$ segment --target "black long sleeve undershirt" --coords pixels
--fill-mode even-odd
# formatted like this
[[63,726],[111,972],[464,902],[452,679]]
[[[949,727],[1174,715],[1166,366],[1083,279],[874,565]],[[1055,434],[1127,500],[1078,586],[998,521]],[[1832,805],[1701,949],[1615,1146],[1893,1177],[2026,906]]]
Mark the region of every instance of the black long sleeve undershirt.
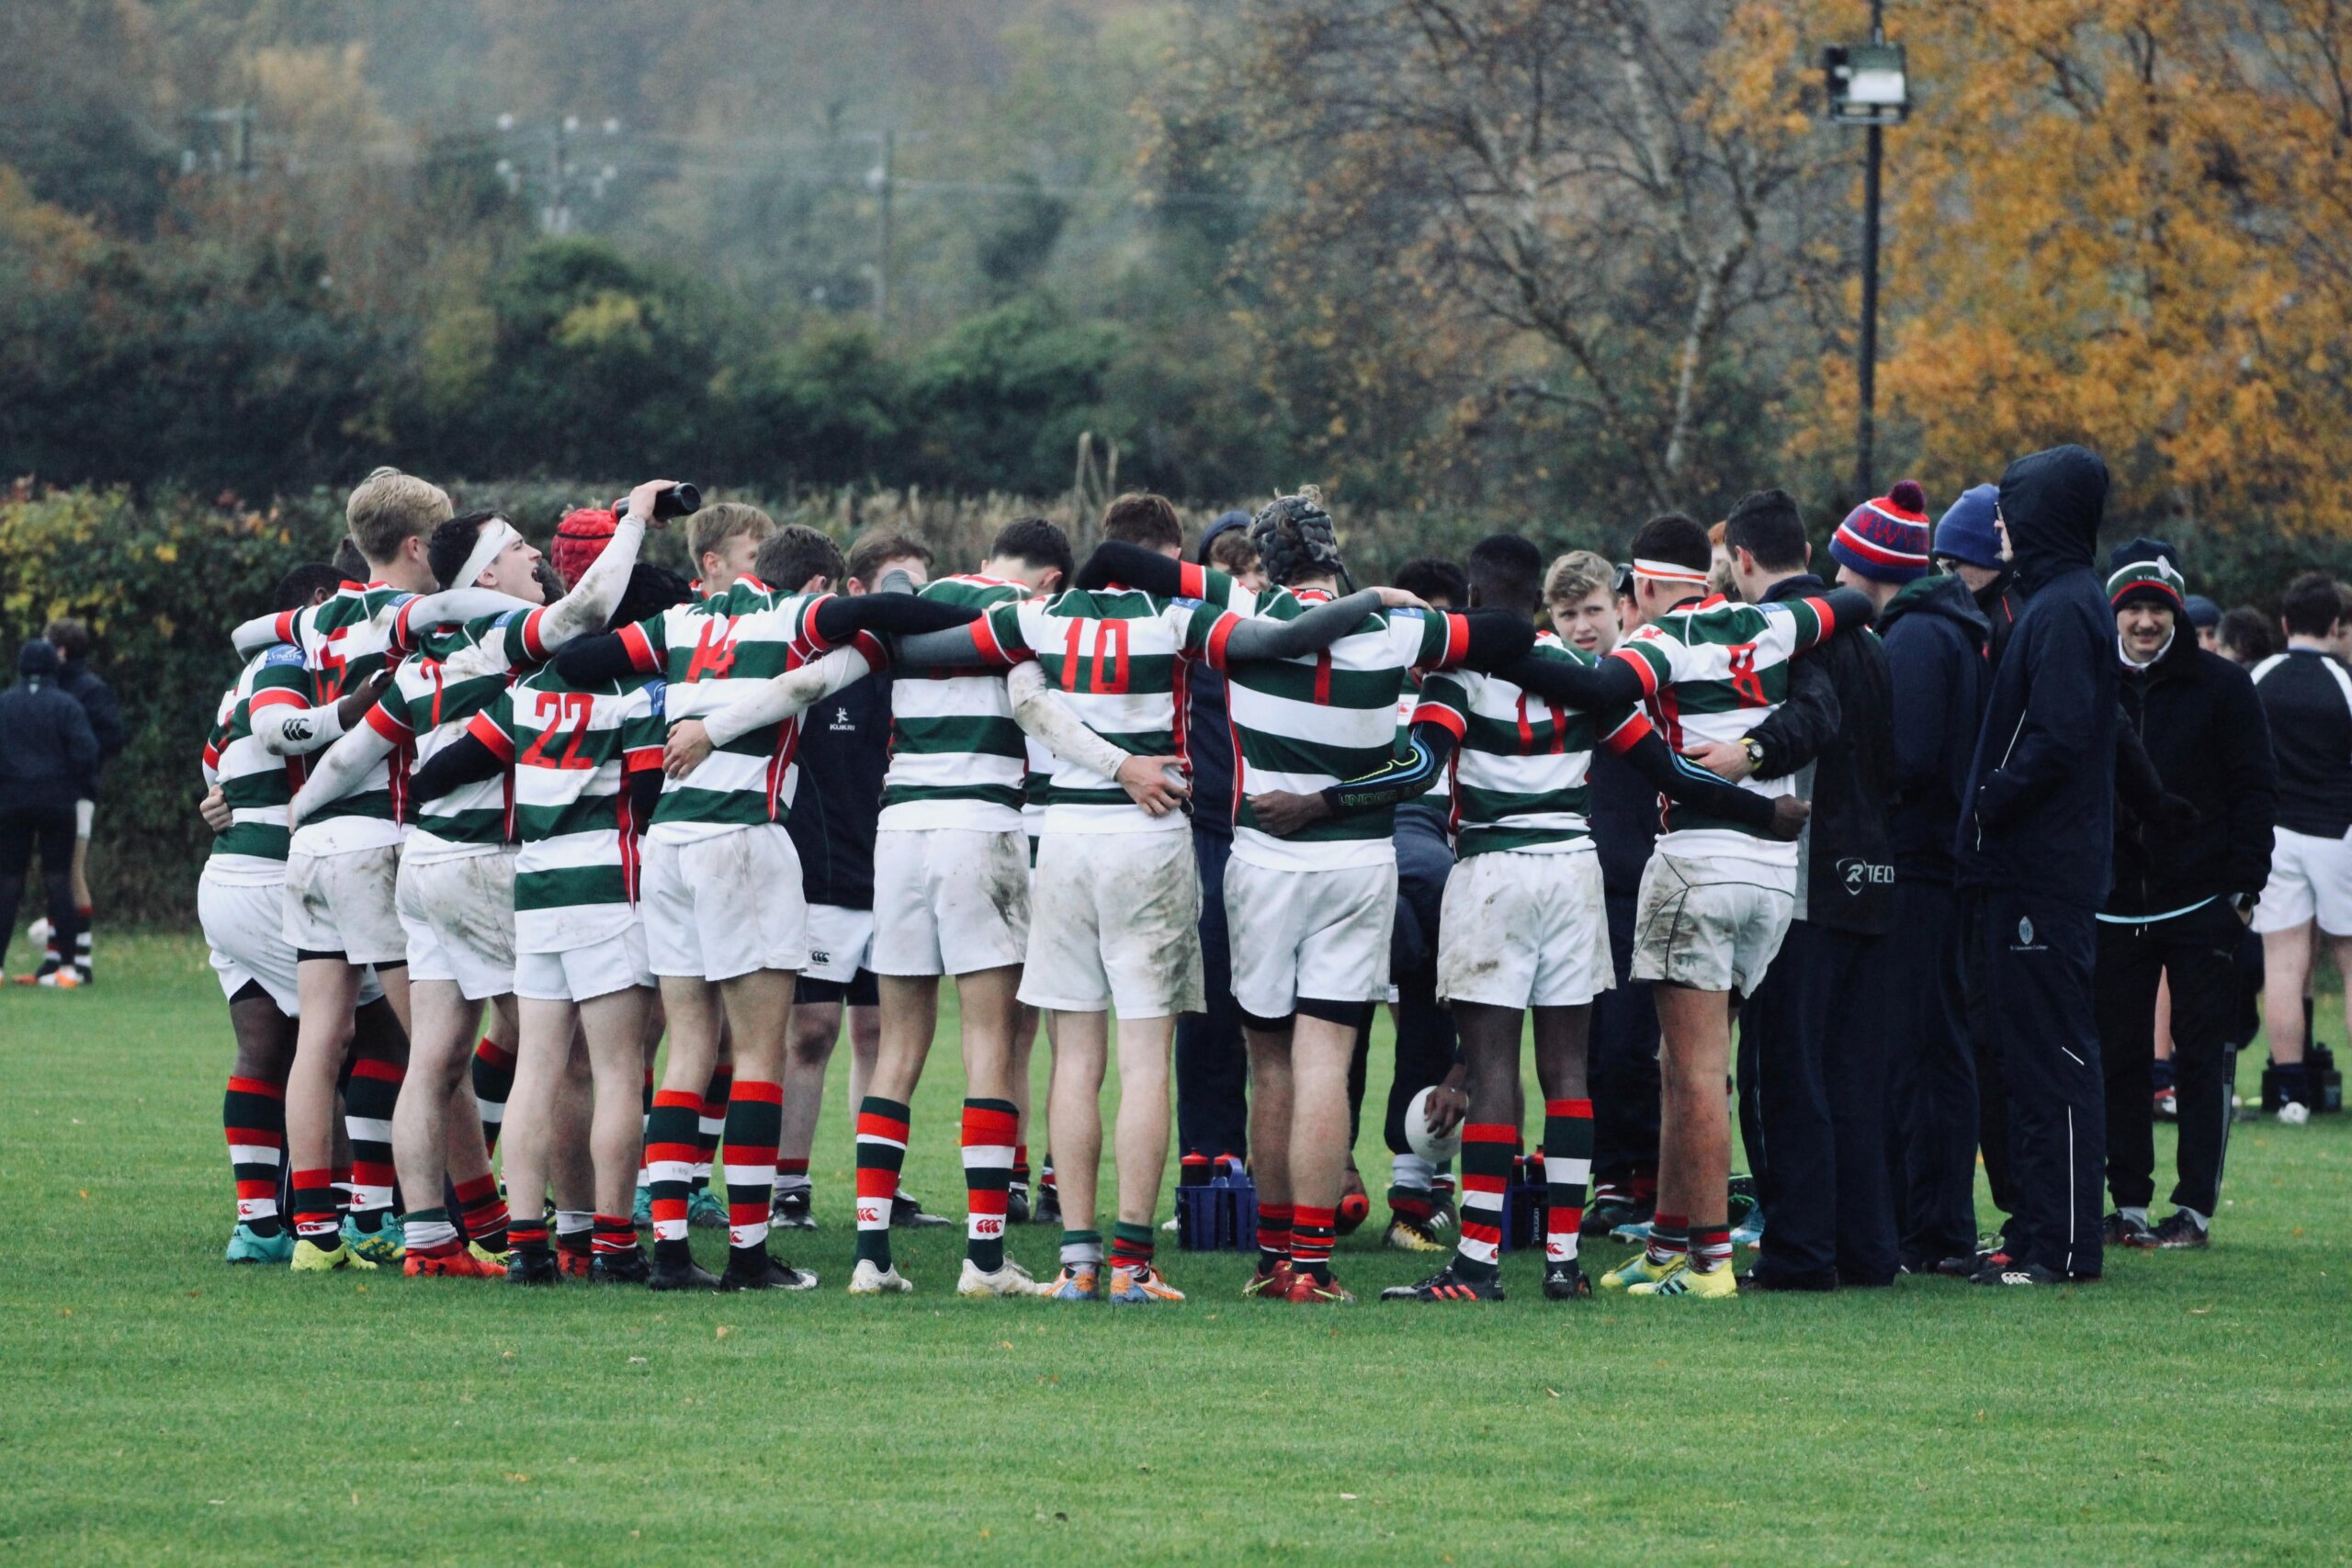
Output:
[[[810,629],[827,645],[839,648],[863,631],[879,636],[903,635],[947,629],[977,620],[979,609],[895,593],[829,596],[816,606]],[[557,652],[553,667],[565,681],[581,685],[620,680],[639,673],[617,631],[573,640]]]
[[471,734],[461,734],[437,752],[412,776],[411,787],[412,797],[420,800],[435,800],[466,784],[497,777],[506,765],[491,748]]

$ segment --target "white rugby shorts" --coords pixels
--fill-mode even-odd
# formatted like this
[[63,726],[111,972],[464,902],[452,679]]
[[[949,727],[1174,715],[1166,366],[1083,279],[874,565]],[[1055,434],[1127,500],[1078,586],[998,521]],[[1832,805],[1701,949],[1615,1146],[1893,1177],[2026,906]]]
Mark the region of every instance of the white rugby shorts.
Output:
[[1114,1006],[1121,1018],[1154,1018],[1205,1010],[1199,932],[1201,892],[1190,832],[1115,835],[1049,833],[1043,836],[1036,863],[1031,934],[1018,999],[1025,1005],[1059,1011],[1099,1012]]
[[1241,1010],[1260,1019],[1281,1019],[1293,1014],[1301,997],[1328,1001],[1380,1001],[1386,994],[1399,874],[1394,863],[1324,870],[1277,870],[1259,865],[1237,854],[1227,863],[1224,888],[1229,935],[1234,997]]
[[299,953],[340,953],[352,964],[393,964],[405,963],[407,942],[396,908],[396,881],[400,852],[398,845],[379,846],[321,855],[292,852],[287,859],[283,925],[283,936]]
[[483,1000],[513,992],[514,960],[514,851],[495,848],[484,852],[401,862],[396,879],[394,902],[406,939],[410,980],[455,982],[467,1001]]
[[2252,913],[2251,927],[2257,933],[2293,930],[2315,919],[2321,931],[2332,937],[2352,936],[2352,843],[2344,839],[2321,837],[2276,827],[2269,877]]
[[619,934],[588,945],[554,953],[518,953],[515,956],[514,992],[519,998],[581,1003],[632,987],[651,987],[656,981],[649,962],[643,921],[634,919]]
[[874,937],[868,966],[877,975],[913,976],[957,976],[1023,964],[1031,930],[1026,835],[1018,829],[1000,831],[953,828],[885,829],[877,833],[875,855]]
[[1731,858],[1702,863],[1655,852],[1645,869],[1638,894],[1631,978],[1663,981],[1695,989],[1753,994],[1780,949],[1793,914],[1793,870]]
[[804,974],[806,978],[842,985],[852,982],[860,969],[870,967],[869,959],[876,924],[872,911],[814,903],[807,908],[809,956]]
[[1442,999],[1518,1009],[1584,1005],[1614,984],[1602,880],[1597,853],[1587,848],[1559,852],[1487,852],[1459,860],[1449,874],[1442,903],[1436,992]]
[[[198,919],[209,950],[209,961],[226,998],[232,999],[249,984],[259,984],[285,1017],[299,1018],[298,963],[295,949],[284,937],[285,892],[282,881],[257,883],[217,879],[208,869],[198,885]],[[357,1002],[365,1006],[384,995],[372,968],[364,973]]]
[[799,859],[785,826],[770,823],[741,828],[684,843],[646,841],[641,911],[652,971],[659,976],[697,977],[716,983],[763,970],[798,972],[807,966],[809,953],[808,919]]

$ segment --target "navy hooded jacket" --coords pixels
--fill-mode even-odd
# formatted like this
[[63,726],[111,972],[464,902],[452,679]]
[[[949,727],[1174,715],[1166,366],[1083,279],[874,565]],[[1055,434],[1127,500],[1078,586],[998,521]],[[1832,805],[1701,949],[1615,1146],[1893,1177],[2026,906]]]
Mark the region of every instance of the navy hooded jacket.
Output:
[[77,799],[86,798],[98,760],[98,743],[83,705],[56,683],[60,662],[54,648],[43,639],[24,643],[17,661],[20,682],[0,694],[0,812],[71,817]]
[[1906,584],[1877,621],[1886,652],[1894,690],[1894,805],[1891,827],[1896,879],[1951,885],[1960,806],[1982,724],[1990,662],[1986,651],[1992,626],[1964,583],[1957,576],[1933,576]]
[[2104,460],[2080,446],[2065,446],[2022,457],[2010,464],[2000,483],[1999,505],[2012,547],[2024,605],[1993,679],[1986,713],[1975,747],[1956,845],[1957,886],[2013,890],[2094,912],[2105,902],[2111,885],[2120,682],[2113,615],[2093,560],[2109,481]]
[[[1225,839],[1231,836],[1235,805],[1235,748],[1229,720],[1225,676],[1203,663],[1194,663],[1186,673],[1185,759],[1191,773],[1193,825]],[[1204,532],[1196,555],[1201,564],[1208,564],[1210,546],[1220,535],[1235,527],[1248,527],[1251,513],[1237,509],[1219,515]]]

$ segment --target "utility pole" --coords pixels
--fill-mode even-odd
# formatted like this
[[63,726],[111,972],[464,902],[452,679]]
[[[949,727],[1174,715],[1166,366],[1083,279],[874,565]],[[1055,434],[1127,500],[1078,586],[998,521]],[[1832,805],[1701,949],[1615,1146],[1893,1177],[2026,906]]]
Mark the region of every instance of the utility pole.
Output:
[[571,232],[571,221],[569,202],[569,178],[570,175],[569,135],[578,130],[579,121],[576,116],[566,116],[557,123],[550,141],[550,196],[543,227],[548,233],[560,236]]
[[875,312],[877,330],[887,329],[889,310],[894,243],[895,130],[883,131],[881,162],[876,173],[880,209],[880,242],[875,295]]

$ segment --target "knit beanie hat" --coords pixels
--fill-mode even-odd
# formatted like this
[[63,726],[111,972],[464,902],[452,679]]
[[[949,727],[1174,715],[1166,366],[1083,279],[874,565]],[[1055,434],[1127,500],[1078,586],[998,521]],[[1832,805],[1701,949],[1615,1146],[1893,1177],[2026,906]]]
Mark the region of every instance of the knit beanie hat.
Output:
[[1987,483],[1970,488],[1953,502],[1935,528],[1933,550],[1937,556],[1996,571],[2004,568],[1995,520],[1999,487]]
[[2188,619],[2192,626],[2200,630],[2218,627],[2222,615],[2222,609],[2215,601],[2203,595],[2192,594],[2186,598],[2186,606]]
[[1927,574],[1929,567],[1929,533],[1923,490],[1915,480],[1897,481],[1887,496],[1867,501],[1849,513],[1835,533],[1828,548],[1834,559],[1871,581],[1904,584]]
[[2170,562],[2158,554],[2123,562],[2107,579],[2107,587],[2112,607],[2119,610],[2136,603],[2149,603],[2178,612],[2185,611],[2184,579]]
[[566,588],[575,585],[587,568],[596,559],[616,532],[616,517],[610,508],[582,508],[566,513],[556,531],[549,552],[555,568]]

